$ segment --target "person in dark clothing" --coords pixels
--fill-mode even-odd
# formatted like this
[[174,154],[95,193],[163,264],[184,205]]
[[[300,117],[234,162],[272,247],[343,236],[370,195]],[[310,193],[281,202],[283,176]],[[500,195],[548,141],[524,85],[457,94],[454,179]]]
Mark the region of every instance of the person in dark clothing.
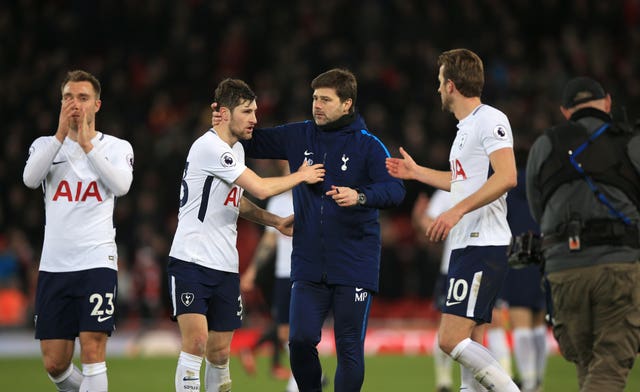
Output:
[[294,227],[291,277],[292,283],[289,344],[291,368],[301,391],[320,391],[322,371],[317,350],[323,322],[332,310],[338,362],[334,382],[336,391],[360,391],[364,380],[364,341],[372,296],[378,290],[381,246],[379,218],[379,209],[398,206],[402,201],[406,192],[402,181],[389,175],[385,167],[385,160],[390,154],[384,144],[368,130],[363,118],[356,112],[357,82],[352,72],[342,69],[332,69],[319,75],[312,81],[313,97],[312,110],[314,120],[287,124],[272,128],[254,130],[253,140],[244,144],[246,155],[251,158],[286,159],[290,166],[298,165],[306,159],[308,163],[323,163],[326,170],[324,184],[294,187],[293,192],[295,222]]
[[576,365],[580,391],[622,391],[640,346],[640,262],[639,224],[640,166],[640,133],[614,122],[610,116],[611,98],[596,80],[584,77],[571,79],[565,87],[560,109],[567,121],[549,129],[535,141],[528,156],[526,179],[528,201],[533,216],[540,225],[543,234],[542,249],[545,260],[545,272],[551,288],[553,331],[564,357]]

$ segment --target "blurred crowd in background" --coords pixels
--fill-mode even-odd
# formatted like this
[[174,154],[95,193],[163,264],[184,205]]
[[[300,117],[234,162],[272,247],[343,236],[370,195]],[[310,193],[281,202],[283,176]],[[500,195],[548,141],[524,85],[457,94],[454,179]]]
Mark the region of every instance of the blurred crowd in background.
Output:
[[[43,236],[44,212],[41,192],[27,189],[21,178],[29,147],[34,138],[55,133],[60,107],[60,83],[68,70],[83,69],[95,74],[102,83],[102,107],[97,116],[97,130],[129,140],[135,151],[134,178],[130,193],[117,201],[115,217],[119,250],[119,317],[152,323],[167,316],[168,304],[164,269],[177,218],[179,185],[189,145],[210,126],[210,105],[216,85],[225,77],[245,79],[257,94],[259,127],[310,118],[312,91],[308,84],[317,74],[334,67],[348,67],[359,78],[357,106],[370,128],[396,156],[398,147],[403,146],[423,165],[448,169],[448,151],[456,130],[454,117],[440,109],[436,60],[441,51],[459,47],[471,48],[484,59],[486,81],[482,100],[506,112],[511,122],[517,148],[525,148],[548,126],[560,120],[559,97],[564,83],[573,76],[588,75],[600,81],[613,98],[613,116],[618,120],[640,117],[640,0],[599,1],[595,0],[455,0],[445,1],[387,0],[337,1],[224,0],[60,1],[15,0],[0,5],[0,325],[30,326],[35,282]],[[439,253],[411,226],[411,208],[419,192],[432,193],[432,189],[409,181],[403,207],[383,212],[383,246],[380,299],[429,298],[439,265]],[[249,261],[263,229],[239,219],[241,270]],[[272,162],[252,160],[248,164],[262,175],[276,175]]]

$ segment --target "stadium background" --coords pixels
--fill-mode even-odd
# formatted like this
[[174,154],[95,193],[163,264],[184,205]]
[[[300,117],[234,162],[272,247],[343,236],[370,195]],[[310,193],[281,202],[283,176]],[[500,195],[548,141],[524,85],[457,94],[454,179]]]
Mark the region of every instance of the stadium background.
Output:
[[[347,67],[357,74],[359,85],[357,106],[373,132],[394,152],[403,145],[423,164],[446,169],[449,144],[454,136],[455,120],[451,114],[442,112],[437,89],[437,55],[444,50],[463,46],[475,51],[484,59],[486,78],[483,100],[508,114],[518,146],[526,146],[547,126],[560,119],[558,105],[561,88],[568,78],[578,75],[593,75],[613,95],[616,120],[640,116],[640,1],[541,0],[415,1],[258,1],[54,1],[21,0],[0,3],[0,334],[31,330],[32,305],[44,219],[41,193],[24,187],[21,176],[30,143],[38,136],[54,134],[59,112],[59,84],[67,71],[82,67],[101,79],[103,105],[97,119],[97,129],[130,140],[135,152],[134,182],[128,195],[118,200],[115,216],[120,257],[119,330],[176,329],[167,320],[168,300],[163,269],[176,223],[178,188],[189,144],[208,127],[213,89],[224,76],[245,79],[258,94],[258,120],[262,126],[310,118],[310,82],[315,75],[333,67]],[[372,312],[372,326],[429,330],[435,320],[430,298],[439,262],[438,249],[426,243],[411,227],[410,214],[416,195],[433,189],[408,181],[406,199],[401,207],[382,213],[384,243],[380,292]],[[249,260],[261,233],[261,228],[241,220],[239,239],[242,269]],[[254,292],[247,297],[249,312],[247,328],[260,328],[266,315],[264,296]],[[251,166],[262,175],[273,175],[272,165],[265,161],[251,161]]]

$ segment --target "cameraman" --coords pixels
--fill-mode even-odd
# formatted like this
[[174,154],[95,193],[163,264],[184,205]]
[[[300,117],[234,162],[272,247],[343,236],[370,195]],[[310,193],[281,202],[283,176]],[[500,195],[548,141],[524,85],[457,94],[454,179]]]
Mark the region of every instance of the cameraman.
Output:
[[640,242],[638,232],[640,193],[640,135],[623,124],[615,124],[610,116],[611,98],[597,81],[580,76],[568,82],[564,89],[560,110],[568,121],[547,130],[533,145],[528,158],[526,183],[529,205],[533,216],[540,224],[543,235],[542,249],[546,262],[545,271],[551,287],[553,307],[553,331],[565,358],[576,364],[580,391],[622,391],[640,345]]

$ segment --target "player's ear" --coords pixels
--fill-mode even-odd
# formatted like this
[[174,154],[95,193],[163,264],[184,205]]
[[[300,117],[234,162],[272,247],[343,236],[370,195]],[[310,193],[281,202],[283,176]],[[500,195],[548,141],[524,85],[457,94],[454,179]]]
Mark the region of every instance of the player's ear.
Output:
[[229,108],[227,107],[221,107],[219,110],[224,121],[229,121],[231,116],[231,112]]
[[98,98],[95,102],[95,111],[96,113],[99,112],[99,111],[101,107],[101,100],[99,99]]
[[343,107],[343,109],[345,112],[349,112],[351,107],[353,103],[352,99],[351,98],[347,98],[343,103],[342,101]]
[[604,108],[606,113],[610,113],[611,112],[612,100],[611,95],[607,93],[604,99]]
[[567,120],[571,117],[572,113],[573,112],[569,109],[565,108],[562,106],[560,106],[560,110],[562,114]]
[[446,87],[449,94],[452,94],[457,87],[456,87],[454,82],[450,79],[447,79]]

